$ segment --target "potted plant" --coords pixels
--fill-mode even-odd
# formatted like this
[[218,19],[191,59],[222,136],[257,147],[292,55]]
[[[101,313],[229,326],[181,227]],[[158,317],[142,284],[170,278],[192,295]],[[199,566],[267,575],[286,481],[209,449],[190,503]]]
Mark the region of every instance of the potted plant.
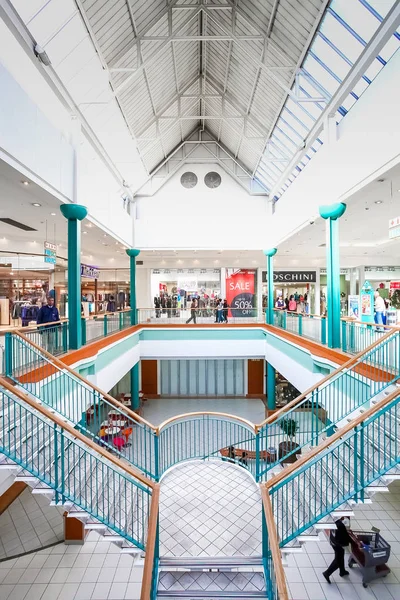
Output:
[[296,461],[296,454],[301,453],[301,449],[298,445],[294,440],[296,434],[298,430],[299,426],[296,420],[289,418],[284,419],[280,422],[280,426],[285,435],[290,439],[279,443],[279,458],[282,462],[287,463],[292,463]]
[[397,323],[399,323],[400,321],[400,289],[395,289],[392,294],[390,298],[390,301],[391,307],[397,311]]

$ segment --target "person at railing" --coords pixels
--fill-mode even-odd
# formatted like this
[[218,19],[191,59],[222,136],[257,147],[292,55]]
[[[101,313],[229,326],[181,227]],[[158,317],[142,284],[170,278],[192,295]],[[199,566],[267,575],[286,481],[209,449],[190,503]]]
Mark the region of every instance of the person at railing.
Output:
[[339,575],[343,577],[350,574],[345,568],[344,560],[345,552],[345,547],[349,545],[350,541],[350,537],[345,524],[345,517],[342,517],[335,522],[336,530],[330,531],[330,543],[334,551],[334,559],[327,569],[322,574],[328,583],[331,584],[330,577],[335,571],[339,569]]
[[235,450],[234,446],[229,446],[228,451],[228,461],[231,462],[235,463],[236,453],[235,455]]
[[157,296],[154,301],[155,308],[155,312],[156,318],[160,318],[161,314],[161,305],[160,300]]
[[186,322],[186,324],[193,320],[194,324],[196,324],[196,320],[197,304],[196,300],[193,297],[192,299],[190,308],[191,310],[191,316]]
[[243,451],[239,460],[239,464],[244,467],[247,467],[248,465],[248,453],[245,451]]
[[[383,318],[385,310],[385,304],[384,300],[380,295],[378,290],[376,290],[374,294],[375,301],[374,304],[375,315],[374,316],[375,323],[379,325],[384,325],[384,321]],[[383,331],[383,328],[377,328],[377,331]]]
[[292,312],[296,312],[297,308],[297,304],[295,300],[294,295],[291,295],[289,299],[288,308],[289,311]]
[[226,299],[224,299],[223,304],[223,318],[225,323],[228,323],[228,312],[229,308],[228,303]]
[[43,346],[53,355],[57,345],[57,330],[59,326],[55,328],[54,323],[60,322],[60,318],[58,309],[55,305],[54,297],[49,296],[47,300],[47,304],[41,307],[38,312],[37,321],[37,325],[43,325],[39,328],[39,332],[42,334],[43,340]]
[[275,304],[275,308],[279,310],[285,310],[286,307],[285,302],[282,297],[283,296],[278,296],[278,297]]
[[219,300],[219,302],[217,306],[217,323],[221,323],[223,322],[224,312],[224,304],[222,300]]

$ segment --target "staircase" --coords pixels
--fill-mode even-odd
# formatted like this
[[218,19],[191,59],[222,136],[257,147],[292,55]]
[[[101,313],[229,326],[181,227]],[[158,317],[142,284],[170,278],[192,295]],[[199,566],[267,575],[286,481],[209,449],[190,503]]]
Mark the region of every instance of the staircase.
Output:
[[232,599],[237,598],[266,598],[266,583],[262,558],[218,557],[220,558],[190,558],[175,560],[161,557],[159,564],[160,571],[158,582],[157,598],[169,598],[176,599],[181,598],[218,600],[220,598]]
[[102,535],[104,540],[116,543],[123,553],[138,554],[146,549],[147,522],[150,509],[152,492],[155,484],[92,442],[44,408],[0,378],[0,469],[12,472],[16,481],[25,481],[32,489],[32,493],[45,495],[51,504],[64,507],[70,517],[76,517],[85,523],[85,529],[97,529]]

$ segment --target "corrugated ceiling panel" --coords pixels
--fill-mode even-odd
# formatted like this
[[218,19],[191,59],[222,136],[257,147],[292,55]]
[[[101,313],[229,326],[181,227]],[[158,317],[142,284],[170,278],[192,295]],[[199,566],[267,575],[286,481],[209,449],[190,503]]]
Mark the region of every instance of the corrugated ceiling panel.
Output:
[[154,106],[155,111],[159,113],[163,106],[171,100],[176,94],[176,87],[174,67],[173,62],[171,44],[165,50],[165,52],[161,53],[157,61],[149,67],[146,70],[151,96]]
[[161,16],[166,7],[166,0],[127,0],[131,6],[135,21],[136,29],[138,35],[143,34],[145,30],[153,25]]

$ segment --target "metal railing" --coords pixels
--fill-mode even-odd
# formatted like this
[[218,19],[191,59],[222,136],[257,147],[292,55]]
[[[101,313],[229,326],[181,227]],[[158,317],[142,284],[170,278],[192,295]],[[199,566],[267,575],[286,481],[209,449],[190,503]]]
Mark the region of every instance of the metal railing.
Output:
[[261,484],[260,488],[262,503],[262,550],[267,596],[268,600],[289,600],[289,597],[279,544],[276,523],[274,517],[270,496],[266,487]]
[[141,549],[145,549],[147,525],[150,510],[151,494],[154,487],[153,482],[134,470],[116,457],[106,452],[42,406],[0,377],[0,404],[2,417],[0,428],[0,452],[39,480],[44,486],[54,490],[54,499],[56,503],[71,502],[130,543]]
[[29,340],[20,331],[14,334],[8,333],[6,337],[6,362],[5,374],[28,392],[74,424],[77,429],[103,447],[112,451],[154,479],[158,479],[158,460],[157,443],[154,439],[156,428],[130,409],[86,380],[55,357]]
[[400,389],[395,391],[359,416],[307,455],[268,481],[265,485],[271,496],[281,546],[286,544],[350,499],[363,500],[366,488],[400,463],[400,441],[399,430],[400,408]]
[[140,600],[156,600],[158,579],[159,563],[159,507],[160,485],[155,483],[152,495],[152,499],[148,527],[148,532],[146,554],[144,564],[141,592]]
[[260,450],[268,452],[269,463],[258,472],[261,479],[273,465],[281,461],[296,460],[296,455],[309,446],[317,446],[321,440],[335,432],[337,425],[355,410],[367,404],[372,398],[397,381],[400,376],[400,332],[396,331],[385,334],[373,344],[369,350],[355,357],[327,377],[264,421],[262,425],[256,426],[260,436],[259,444]]
[[260,424],[254,424],[247,420],[221,413],[194,413],[177,416],[155,427],[122,404],[80,376],[62,362],[31,342],[20,333],[6,335],[6,374],[30,393],[76,425],[78,429],[104,447],[112,450],[156,481],[167,469],[181,461],[197,458],[203,460],[216,457],[234,462],[247,468],[258,481],[264,479],[271,468],[278,463],[295,460],[297,455],[335,432],[337,427],[349,414],[363,406],[400,377],[400,332],[396,331],[382,335],[367,352],[360,353]]

